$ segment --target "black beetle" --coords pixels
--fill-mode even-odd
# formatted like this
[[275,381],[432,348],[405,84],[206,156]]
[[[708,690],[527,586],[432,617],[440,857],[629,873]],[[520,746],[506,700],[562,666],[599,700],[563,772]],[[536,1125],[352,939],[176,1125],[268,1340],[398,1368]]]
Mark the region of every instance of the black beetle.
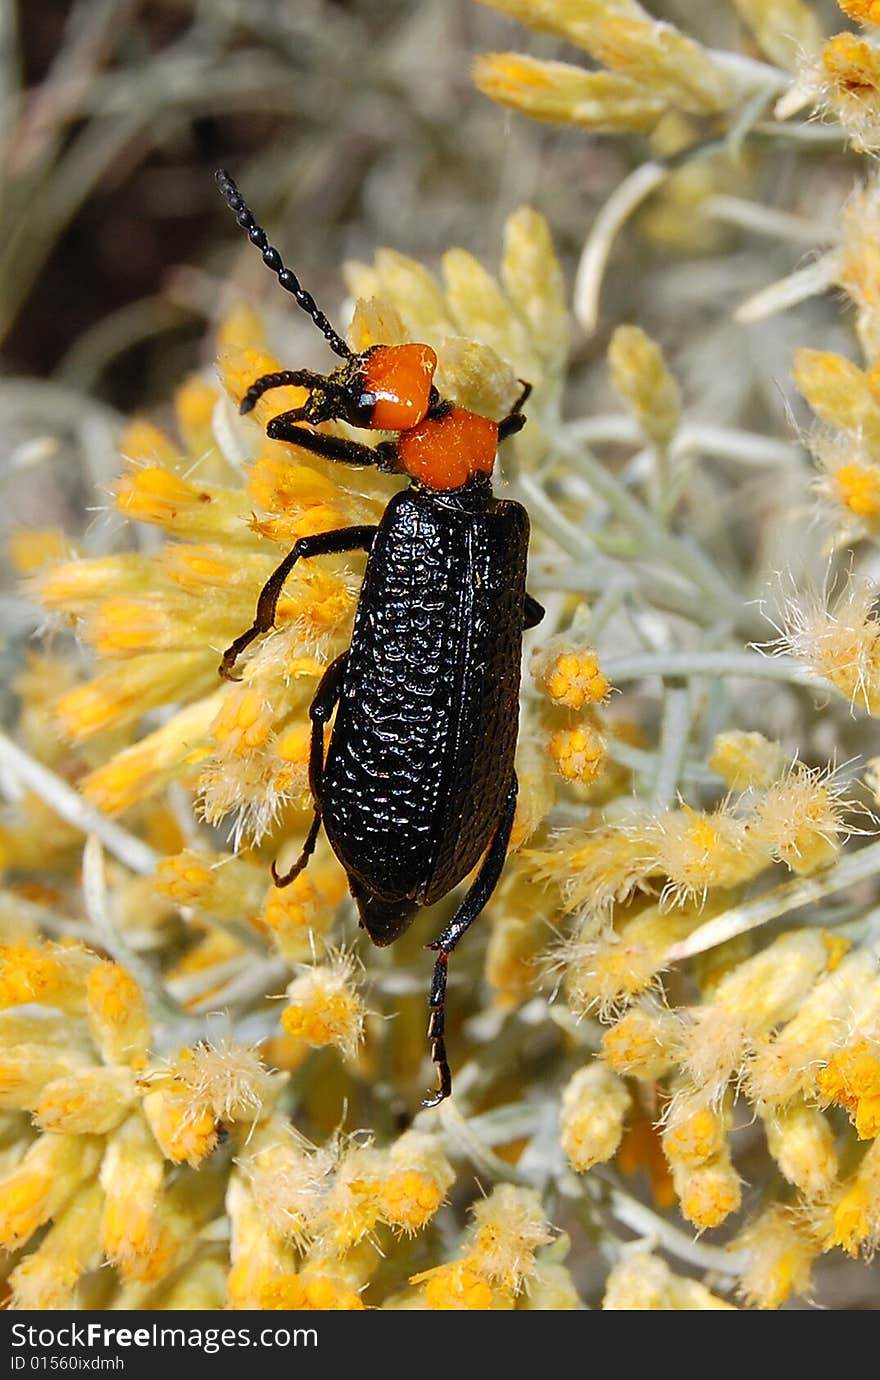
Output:
[[[437,357],[427,345],[379,346],[358,355],[348,347],[272,247],[227,173],[216,173],[217,186],[270,269],[319,327],[343,363],[328,376],[302,370],[265,375],[248,388],[242,412],[271,388],[297,383],[311,390],[304,406],[271,419],[266,434],[333,460],[409,475],[410,485],[391,499],[378,526],[354,526],[299,539],[260,592],[254,624],[226,649],[219,672],[229,678],[240,654],[254,639],[272,628],[282,586],[298,559],[362,549],[369,553],[349,648],[327,668],[311,705],[310,783],[316,810],[299,860],[283,877],[272,868],[276,886],[288,885],[308,863],[321,825],[344,868],[365,929],[376,945],[389,945],[407,929],[419,909],[443,898],[484,858],[460,906],[431,947],[435,952],[428,1033],[440,1084],[425,1106],[435,1106],[452,1092],[444,1036],[447,957],[486,905],[499,879],[508,848],[517,795],[514,756],[517,736],[522,633],[540,622],[544,610],[525,590],[529,521],[522,505],[494,498],[490,480],[498,443],[523,427],[527,384],[510,415],[497,423],[442,400],[432,382]],[[372,447],[309,429],[308,425],[335,418],[399,435]],[[335,710],[336,715],[325,755],[325,731]]]

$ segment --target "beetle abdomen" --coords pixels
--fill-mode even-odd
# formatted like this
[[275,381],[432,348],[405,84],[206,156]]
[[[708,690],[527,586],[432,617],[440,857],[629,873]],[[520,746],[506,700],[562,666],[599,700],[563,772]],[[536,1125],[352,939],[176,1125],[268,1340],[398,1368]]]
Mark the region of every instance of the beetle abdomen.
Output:
[[528,521],[520,505],[493,500],[487,484],[476,481],[457,497],[412,489],[398,495],[388,506],[370,552],[321,788],[322,819],[331,844],[358,888],[389,901],[408,899],[426,905],[447,893],[476,863],[495,831],[511,780],[516,739]]

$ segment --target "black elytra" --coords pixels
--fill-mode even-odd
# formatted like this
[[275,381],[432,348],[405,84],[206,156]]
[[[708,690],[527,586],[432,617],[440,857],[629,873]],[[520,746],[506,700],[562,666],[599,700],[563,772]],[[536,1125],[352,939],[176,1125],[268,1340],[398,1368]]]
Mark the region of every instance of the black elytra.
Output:
[[[480,864],[461,904],[431,947],[436,953],[430,996],[429,1038],[439,1087],[423,1105],[435,1106],[452,1092],[444,1029],[447,966],[450,953],[487,903],[502,873],[518,796],[514,762],[518,728],[522,634],[543,618],[543,608],[525,592],[530,521],[522,505],[494,497],[488,473],[476,472],[457,488],[436,488],[415,478],[391,499],[377,526],[355,526],[300,539],[262,588],[253,625],[225,652],[219,671],[229,678],[240,654],[257,637],[271,629],[283,583],[299,559],[362,549],[368,553],[350,647],[326,669],[311,706],[310,782],[315,814],[299,860],[275,885],[288,885],[308,864],[321,826],[344,869],[364,927],[376,945],[389,945],[409,927],[420,908],[441,900]],[[393,469],[410,432],[372,448],[277,418],[266,427],[269,434],[334,460]],[[267,241],[227,173],[218,173],[217,184],[268,264],[318,324],[335,350],[340,338]],[[521,428],[527,387],[512,413],[497,426],[499,441]],[[440,425],[450,406],[437,399],[432,414]],[[313,376],[316,389],[327,383],[323,376]]]

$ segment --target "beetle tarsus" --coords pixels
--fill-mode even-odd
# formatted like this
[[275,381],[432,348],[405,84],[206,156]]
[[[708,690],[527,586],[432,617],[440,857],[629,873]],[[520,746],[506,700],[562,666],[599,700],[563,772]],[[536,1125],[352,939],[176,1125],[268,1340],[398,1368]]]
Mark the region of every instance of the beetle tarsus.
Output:
[[448,954],[441,949],[435,962],[430,995],[430,1012],[427,1035],[431,1045],[431,1057],[438,1069],[438,1087],[430,1097],[423,1100],[422,1105],[426,1108],[434,1107],[451,1095],[452,1082],[445,1044],[445,998],[447,978]]
[[313,819],[298,859],[288,871],[282,875],[277,872],[275,860],[271,863],[271,873],[275,887],[281,889],[291,884],[306,867],[315,849],[321,822],[320,810],[316,807]]

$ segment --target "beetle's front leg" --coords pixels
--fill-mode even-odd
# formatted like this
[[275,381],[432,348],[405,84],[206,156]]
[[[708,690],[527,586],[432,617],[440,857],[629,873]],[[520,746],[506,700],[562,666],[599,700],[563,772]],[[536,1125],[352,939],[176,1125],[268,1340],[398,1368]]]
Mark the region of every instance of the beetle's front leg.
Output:
[[327,459],[357,466],[372,466],[387,472],[393,472],[397,467],[397,448],[394,442],[383,442],[373,447],[338,436],[311,430],[307,427],[296,425],[302,418],[302,408],[293,412],[280,414],[268,423],[265,433],[272,439],[290,443]]
[[507,854],[516,806],[518,783],[514,774],[498,827],[475,880],[459,907],[438,938],[429,947],[437,952],[432,979],[429,1001],[430,1014],[428,1030],[432,1059],[438,1068],[438,1087],[432,1097],[422,1101],[425,1107],[436,1106],[451,1094],[451,1077],[445,1045],[445,1003],[449,957],[464,933],[469,929],[489,900],[500,878]]
[[273,627],[279,598],[284,584],[297,560],[317,555],[336,554],[358,549],[369,550],[377,529],[376,525],[363,525],[344,528],[300,538],[269,578],[263,587],[258,598],[256,614],[251,628],[236,638],[224,652],[218,673],[225,679],[237,679],[231,674],[240,655],[253,640]]

